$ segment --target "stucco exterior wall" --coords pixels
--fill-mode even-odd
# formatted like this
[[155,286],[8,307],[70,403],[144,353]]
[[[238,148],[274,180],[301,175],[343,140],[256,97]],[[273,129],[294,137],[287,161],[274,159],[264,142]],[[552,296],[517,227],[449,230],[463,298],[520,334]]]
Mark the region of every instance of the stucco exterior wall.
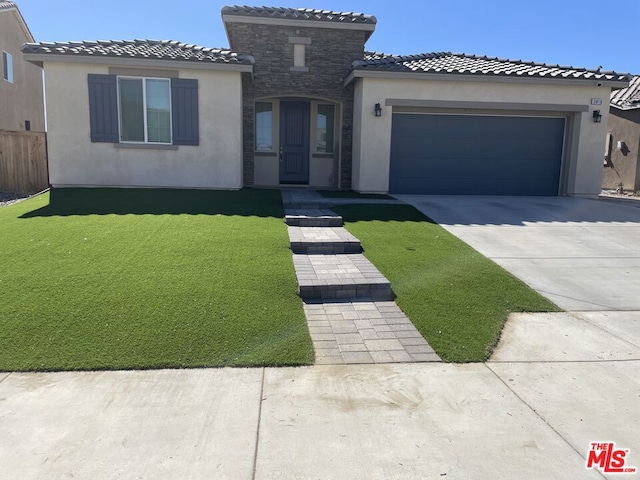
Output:
[[0,62],[2,61],[1,52],[4,51],[12,55],[14,80],[12,84],[2,77],[2,62],[0,66],[0,130],[21,131],[25,130],[25,120],[30,121],[32,131],[42,132],[45,130],[44,119],[43,87],[42,72],[41,68],[23,60],[20,48],[23,43],[33,41],[24,31],[20,23],[19,14],[14,10],[0,11]]
[[192,70],[179,70],[179,78],[198,79],[200,146],[176,146],[171,149],[145,148],[129,148],[108,143],[92,143],[90,139],[88,86],[87,77],[88,73],[109,74],[109,66],[54,62],[45,62],[46,80],[50,181],[53,186],[116,186],[239,189],[242,185],[242,98],[240,73],[231,72]]
[[[604,167],[602,183],[602,187],[608,189],[616,189],[619,183],[623,183],[623,189],[627,191],[635,191],[640,190],[640,109],[636,109],[623,111],[612,107],[610,111],[608,130],[612,134],[611,149],[611,154],[609,165]],[[618,149],[618,142],[623,142],[622,148]]]
[[[491,105],[491,111],[500,112],[500,104],[563,105],[581,105],[589,109],[584,112],[571,112],[551,109],[547,112],[538,111],[526,113],[526,107],[520,114],[564,116],[568,119],[563,169],[564,183],[561,187],[561,194],[596,196],[600,190],[602,161],[608,113],[607,107],[590,105],[592,98],[601,98],[606,105],[610,91],[609,87],[589,86],[537,84],[532,82],[514,83],[427,80],[411,78],[356,78],[354,109],[354,176],[354,189],[363,192],[387,192],[389,187],[389,174],[392,116],[395,107],[384,105],[388,99],[400,99],[422,101],[455,102],[456,113],[471,114],[478,111],[460,107],[458,102],[483,102]],[[591,120],[593,109],[599,109],[603,117],[601,123],[595,123]],[[383,107],[382,117],[374,117],[374,103],[380,103]],[[519,114],[512,110],[503,112],[507,114]],[[426,113],[430,108],[422,108]]]

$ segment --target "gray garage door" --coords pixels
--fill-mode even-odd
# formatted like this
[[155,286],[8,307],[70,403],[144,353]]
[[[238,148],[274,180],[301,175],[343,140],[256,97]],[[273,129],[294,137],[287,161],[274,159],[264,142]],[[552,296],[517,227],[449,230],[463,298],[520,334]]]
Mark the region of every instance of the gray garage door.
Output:
[[486,195],[557,195],[559,182],[564,132],[564,118],[556,118],[464,115],[393,114],[390,174],[390,192],[395,193]]

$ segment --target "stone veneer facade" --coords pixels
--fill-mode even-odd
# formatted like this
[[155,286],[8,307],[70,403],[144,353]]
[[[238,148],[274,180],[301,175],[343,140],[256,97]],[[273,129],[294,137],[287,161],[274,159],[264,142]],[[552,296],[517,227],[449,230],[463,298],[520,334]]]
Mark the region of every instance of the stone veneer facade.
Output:
[[[344,87],[344,81],[351,69],[353,60],[363,60],[365,43],[370,32],[358,30],[306,27],[282,24],[245,23],[236,20],[226,23],[231,49],[255,57],[254,74],[243,74],[243,178],[245,187],[254,185],[255,119],[255,101],[265,98],[292,97],[328,100],[337,103],[341,112],[340,129],[340,185],[335,186],[344,189],[351,189],[352,166],[353,86]],[[309,43],[305,45],[305,66],[309,71],[290,71],[294,64],[294,43],[290,43],[290,38],[303,38]]]

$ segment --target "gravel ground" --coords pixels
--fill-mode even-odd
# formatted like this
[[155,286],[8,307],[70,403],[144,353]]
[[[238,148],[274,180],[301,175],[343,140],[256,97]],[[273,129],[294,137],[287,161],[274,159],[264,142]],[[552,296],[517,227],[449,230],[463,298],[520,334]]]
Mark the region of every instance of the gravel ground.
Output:
[[610,197],[622,198],[636,200],[640,201],[640,191],[633,192],[631,191],[626,191],[620,194],[617,190],[602,189],[601,194]]
[[18,202],[24,199],[29,197],[29,195],[25,194],[12,193],[8,192],[4,192],[0,191],[0,207],[7,206]]

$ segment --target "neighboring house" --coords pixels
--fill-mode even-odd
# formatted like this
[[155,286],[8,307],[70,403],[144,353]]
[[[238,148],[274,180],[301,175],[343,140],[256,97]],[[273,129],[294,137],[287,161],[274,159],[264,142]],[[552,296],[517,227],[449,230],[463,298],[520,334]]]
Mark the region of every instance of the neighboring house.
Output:
[[0,130],[17,131],[31,130],[40,132],[44,131],[44,112],[42,68],[25,61],[20,50],[21,46],[26,42],[34,42],[34,39],[16,4],[8,1],[0,1],[0,51],[1,59],[0,72],[2,76],[0,80]]
[[374,32],[377,20],[369,15],[305,9],[234,6],[221,9],[231,50],[217,50],[166,41],[126,41],[28,44],[23,47],[24,59],[45,67],[46,78],[51,183],[55,186],[135,186],[207,188],[274,187],[290,185],[399,193],[541,195],[595,195],[600,192],[602,156],[608,113],[598,104],[609,97],[611,89],[628,86],[628,75],[460,54],[436,53],[400,57],[365,52],[365,43]]
[[610,113],[608,127],[609,131],[605,146],[605,165],[603,174],[602,187],[606,189],[621,189],[634,192],[640,191],[640,76],[635,76],[631,81],[629,87],[612,92],[610,100]]

